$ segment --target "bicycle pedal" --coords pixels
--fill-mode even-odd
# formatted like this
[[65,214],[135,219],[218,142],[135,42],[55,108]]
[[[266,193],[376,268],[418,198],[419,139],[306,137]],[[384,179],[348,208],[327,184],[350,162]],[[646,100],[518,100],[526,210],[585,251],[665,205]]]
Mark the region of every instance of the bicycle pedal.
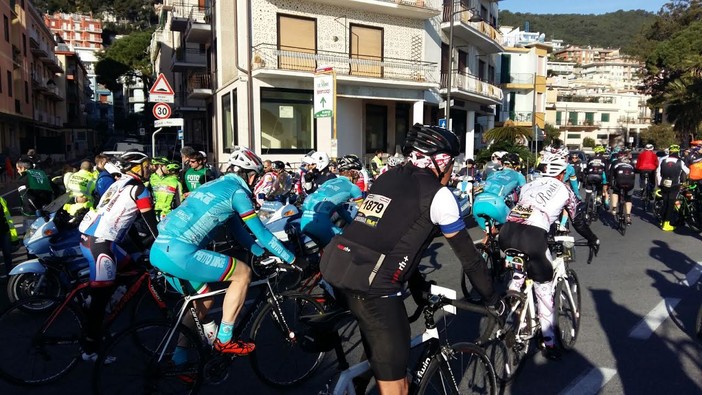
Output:
[[211,385],[219,385],[228,379],[231,364],[235,356],[213,353],[210,359],[205,364],[203,370],[203,374],[205,382]]

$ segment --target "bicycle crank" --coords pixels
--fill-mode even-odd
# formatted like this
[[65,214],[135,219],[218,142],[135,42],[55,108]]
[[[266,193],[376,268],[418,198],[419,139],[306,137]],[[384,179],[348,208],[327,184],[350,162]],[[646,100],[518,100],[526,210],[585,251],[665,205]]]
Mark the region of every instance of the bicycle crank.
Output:
[[229,376],[230,367],[234,357],[221,354],[219,355],[214,355],[205,363],[203,371],[205,382],[211,385],[218,385],[227,380]]

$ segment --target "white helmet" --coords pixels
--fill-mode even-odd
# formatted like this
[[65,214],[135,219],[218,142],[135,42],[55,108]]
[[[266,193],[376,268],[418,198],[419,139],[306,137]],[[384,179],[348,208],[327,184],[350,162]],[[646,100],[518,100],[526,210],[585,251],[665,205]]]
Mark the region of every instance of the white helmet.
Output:
[[316,164],[317,169],[322,170],[328,167],[330,162],[330,158],[325,152],[321,152],[320,151],[313,153],[311,156],[312,159],[314,164]]
[[112,162],[107,161],[104,166],[104,170],[110,174],[111,175],[121,174],[121,171],[119,166]]
[[505,151],[497,151],[493,152],[492,157],[491,155],[491,160],[500,159],[508,152]]
[[401,165],[404,161],[404,157],[400,156],[401,157],[395,156],[390,156],[387,161],[387,165],[392,168],[392,167],[396,167]]
[[645,149],[648,150],[653,150],[654,148],[653,144],[646,144]]
[[228,168],[234,166],[234,171],[241,169],[253,171],[260,175],[263,171],[263,166],[261,158],[259,157],[253,152],[247,148],[243,147],[235,147],[229,158],[228,164]]
[[551,177],[555,177],[564,172],[568,165],[565,159],[557,155],[551,155],[544,158],[540,163],[546,166],[542,174],[544,176]]

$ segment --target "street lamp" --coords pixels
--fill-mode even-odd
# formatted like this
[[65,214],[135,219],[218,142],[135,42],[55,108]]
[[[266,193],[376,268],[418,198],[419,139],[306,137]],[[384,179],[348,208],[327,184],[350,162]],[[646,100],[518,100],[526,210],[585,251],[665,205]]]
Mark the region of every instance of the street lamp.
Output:
[[[463,12],[470,11],[472,15],[468,22],[479,22],[483,20],[477,13],[477,8],[466,8],[455,11],[454,8],[456,1],[452,0],[450,4],[449,21],[449,67],[447,81],[447,89],[445,111],[445,116],[447,127],[449,127],[450,117],[451,96],[452,80],[452,75],[454,67],[454,46],[453,39],[454,17],[456,15]],[[459,0],[460,5],[462,6],[463,1]]]

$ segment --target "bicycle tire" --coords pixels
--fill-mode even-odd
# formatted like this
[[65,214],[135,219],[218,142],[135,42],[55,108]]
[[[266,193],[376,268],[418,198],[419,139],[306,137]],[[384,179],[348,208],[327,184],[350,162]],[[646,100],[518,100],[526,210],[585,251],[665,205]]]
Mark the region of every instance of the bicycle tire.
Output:
[[306,295],[295,293],[283,293],[276,298],[280,306],[285,322],[290,329],[292,333],[286,333],[279,323],[278,318],[271,299],[266,305],[262,306],[255,319],[249,335],[256,345],[255,350],[248,356],[252,368],[257,377],[270,386],[281,388],[294,386],[302,383],[305,379],[309,378],[321,363],[324,357],[325,352],[310,352],[301,348],[294,333],[300,333],[300,326],[299,317],[303,315],[320,314],[324,313],[324,308],[311,297]]
[[[565,278],[559,280],[554,297],[555,301],[554,306],[554,311],[556,314],[556,329],[562,346],[565,350],[569,350],[573,349],[578,337],[581,315],[581,288],[576,273],[573,269],[567,269]],[[571,304],[571,300],[568,295],[568,291],[565,286],[565,281],[567,281],[572,297],[572,301],[575,305]]]
[[495,372],[492,363],[482,348],[473,343],[462,342],[453,344],[449,347],[442,347],[442,350],[447,351],[447,361],[439,353],[431,360],[419,384],[417,394],[421,395],[476,394],[494,395],[497,391]]
[[694,202],[692,201],[686,201],[687,208],[685,214],[685,221],[688,227],[694,232],[699,233],[702,229],[702,223],[700,223],[700,217]]
[[[38,296],[18,301],[7,308],[0,316],[0,338],[7,340],[0,350],[0,376],[13,383],[21,385],[38,386],[54,382],[70,372],[76,365],[81,357],[80,341],[82,332],[82,313],[69,302],[45,328],[48,319],[65,299]],[[58,306],[52,309],[38,310],[26,309],[24,304],[45,304]]]
[[696,317],[695,326],[695,330],[696,336],[698,341],[702,342],[702,304],[701,304]]
[[517,342],[517,338],[520,324],[519,317],[520,312],[525,304],[524,297],[521,293],[517,292],[509,291],[505,297],[505,303],[509,306],[510,311],[505,320],[500,338],[492,340],[485,345],[485,350],[493,364],[497,380],[503,384],[507,384],[511,382],[517,374],[521,367],[530,347],[531,339],[526,342]]
[[[203,369],[208,353],[203,347],[199,336],[183,325],[179,325],[174,337],[166,346],[166,352],[162,361],[158,361],[158,357],[163,348],[166,335],[173,327],[173,322],[163,321],[142,322],[132,326],[118,335],[103,348],[95,364],[92,379],[93,393],[102,395],[115,393],[124,394],[194,394],[198,392],[204,377]],[[187,362],[179,367],[172,365],[170,361],[181,334],[184,336],[184,342],[190,346],[187,350]],[[110,365],[105,363],[106,358],[116,358]]]
[[168,307],[164,310],[160,309],[156,302],[154,300],[146,284],[145,283],[135,300],[131,314],[131,326],[141,321],[152,321],[155,319],[168,319],[170,311],[175,311],[174,307],[181,298],[180,294],[176,295],[166,292],[156,285],[156,289],[161,299]]
[[[58,276],[60,274],[53,271],[47,270],[44,274],[32,273],[21,273],[16,275],[10,276],[7,287],[7,293],[10,304],[35,296],[43,296],[52,299],[47,299],[47,302],[54,298],[59,299],[66,293]],[[53,310],[53,304],[43,304],[34,306],[24,306],[28,311],[43,310]],[[37,290],[35,285],[43,277],[46,283],[41,289]]]

